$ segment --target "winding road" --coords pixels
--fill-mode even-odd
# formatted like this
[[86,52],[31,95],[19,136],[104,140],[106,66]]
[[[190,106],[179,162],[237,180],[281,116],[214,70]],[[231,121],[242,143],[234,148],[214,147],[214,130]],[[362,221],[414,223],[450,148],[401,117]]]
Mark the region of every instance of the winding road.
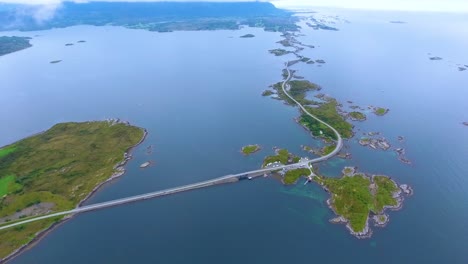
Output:
[[245,172],[237,174],[229,175],[205,181],[173,188],[149,193],[100,203],[78,207],[74,209],[31,218],[6,225],[0,226],[0,230],[7,229],[16,226],[40,220],[67,215],[72,215],[85,212],[106,208],[130,203],[154,198],[173,194],[212,186],[221,184],[237,182],[247,178],[253,178],[262,176],[264,174],[283,169],[292,169],[306,166],[309,167],[309,164],[324,161],[336,155],[341,149],[343,145],[343,141],[341,136],[338,131],[328,124],[310,113],[296,100],[288,93],[289,86],[288,82],[292,79],[292,75],[286,63],[286,69],[288,73],[288,77],[282,82],[282,90],[288,97],[298,105],[303,112],[331,129],[336,135],[337,139],[335,149],[327,155],[310,160],[300,161],[302,162],[287,165],[283,165]]

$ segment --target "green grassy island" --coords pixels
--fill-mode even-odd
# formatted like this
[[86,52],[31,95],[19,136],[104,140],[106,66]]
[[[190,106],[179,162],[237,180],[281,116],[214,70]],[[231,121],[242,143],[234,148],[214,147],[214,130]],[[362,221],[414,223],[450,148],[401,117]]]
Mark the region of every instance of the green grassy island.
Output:
[[0,56],[19,51],[33,46],[30,43],[31,38],[27,37],[19,37],[15,36],[9,37],[5,36],[1,36],[0,39]]
[[275,155],[269,156],[267,156],[264,160],[262,168],[272,163],[280,163],[285,165],[287,164],[296,163],[298,162],[300,158],[294,155],[287,150],[285,149],[276,149],[275,151]]
[[382,116],[386,114],[389,110],[389,109],[379,107],[375,107],[374,109],[374,113],[377,115]]
[[[0,225],[30,217],[32,213],[39,214],[73,209],[88,197],[107,180],[120,176],[124,173],[123,166],[129,158],[128,151],[143,140],[146,133],[143,129],[115,121],[104,121],[100,122],[66,123],[58,124],[44,132],[22,140],[0,149]],[[21,225],[14,228],[0,231],[0,260],[34,239],[38,233],[49,228],[62,218],[59,217]]]
[[247,156],[256,152],[260,151],[261,149],[261,147],[260,146],[256,144],[257,145],[249,145],[242,147],[241,152],[246,156]]
[[349,115],[350,118],[355,121],[362,121],[366,120],[367,117],[366,116],[364,113],[356,111],[352,111],[354,112],[350,112]]
[[334,223],[347,223],[347,227],[353,235],[359,238],[366,238],[371,236],[372,232],[369,226],[369,219],[375,215],[375,225],[382,226],[382,220],[388,221],[388,216],[384,214],[385,209],[400,209],[403,199],[403,194],[409,194],[413,191],[402,192],[399,186],[387,176],[371,176],[361,173],[356,173],[355,168],[347,167],[343,171],[343,178],[329,178],[321,176],[315,176],[314,180],[330,193],[331,197],[327,202],[330,207],[338,216],[330,221]]

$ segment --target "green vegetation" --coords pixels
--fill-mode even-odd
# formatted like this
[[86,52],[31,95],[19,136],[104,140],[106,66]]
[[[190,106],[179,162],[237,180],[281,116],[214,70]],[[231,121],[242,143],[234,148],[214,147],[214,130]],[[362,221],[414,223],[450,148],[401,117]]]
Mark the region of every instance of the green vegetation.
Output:
[[14,175],[7,175],[7,176],[0,178],[0,199],[9,193],[15,192],[21,189],[23,187],[22,186],[16,183]]
[[16,147],[12,145],[10,146],[8,146],[0,149],[0,158],[1,158],[15,151],[16,149]]
[[[318,118],[327,123],[337,130],[343,138],[351,138],[353,135],[352,128],[354,127],[349,123],[338,113],[337,108],[337,104],[336,100],[331,100],[327,102],[322,104],[318,107],[314,108],[306,106],[307,111]],[[314,119],[305,117],[302,114],[301,119],[307,120],[308,128],[312,131],[314,135],[321,135],[318,131],[322,130],[324,136],[332,139],[336,139],[336,136],[331,129],[320,123]]]
[[[289,82],[290,86],[288,93],[296,100],[302,105],[316,105],[319,103],[305,98],[308,91],[317,91],[322,88],[316,84],[310,82],[306,80],[293,80]],[[277,92],[279,98],[283,100],[287,103],[291,105],[297,104],[287,96],[283,91],[281,82],[280,82],[273,85],[273,87]],[[287,76],[287,72],[283,73]]]
[[397,202],[395,198],[393,198],[393,193],[398,191],[398,188],[393,181],[391,181],[388,177],[382,176],[376,176],[372,179],[377,186],[377,191],[375,195],[375,200],[374,207],[376,212],[379,212],[383,210],[385,205],[393,206],[397,205]]
[[361,231],[364,229],[369,213],[373,206],[373,198],[369,190],[370,179],[362,175],[356,175],[352,177],[344,177],[340,179],[332,178],[320,178],[318,181],[328,189],[332,196],[332,204],[337,214],[338,214],[346,218],[349,222],[352,229],[357,232]]
[[375,107],[374,109],[374,113],[377,115],[381,116],[385,115],[388,111],[388,109],[379,107]]
[[256,36],[252,34],[246,34],[242,36],[239,37],[242,38],[252,38]]
[[262,92],[262,96],[269,96],[273,94],[274,94],[274,92],[270,90],[266,90]]
[[[363,231],[370,212],[377,214],[381,213],[385,206],[394,206],[398,203],[392,194],[399,189],[388,177],[382,176],[376,176],[373,180],[376,187],[372,187],[370,178],[362,174],[356,174],[353,176],[345,176],[341,178],[326,178],[321,176],[313,177],[317,182],[325,187],[331,193],[332,205],[337,214],[342,216],[348,219],[350,225],[354,232],[359,232]],[[376,188],[376,192],[373,191],[372,188]]]
[[322,155],[325,155],[323,156],[330,154],[336,147],[336,145],[329,145],[322,148]]
[[299,20],[291,12],[276,8],[273,4],[264,2],[251,2],[241,3],[237,2],[227,3],[193,2],[131,2],[126,3],[122,2],[116,3],[104,2],[74,3],[70,1],[64,1],[60,8],[60,15],[39,23],[31,18],[30,12],[15,12],[19,9],[30,9],[26,6],[3,4],[0,9],[0,31],[11,31],[15,30],[24,31],[44,30],[54,28],[61,28],[79,25],[90,25],[99,26],[108,25],[142,29],[153,31],[164,32],[179,30],[215,30],[219,29],[236,30],[243,25],[262,28],[267,31],[295,31],[300,27],[295,23]]
[[[0,218],[11,215],[35,204],[46,202],[54,204],[53,211],[58,211],[72,209],[98,185],[106,180],[115,172],[114,166],[123,161],[123,153],[140,141],[144,133],[143,129],[119,123],[113,124],[107,122],[68,123],[58,124],[45,132],[19,141],[8,147],[16,149],[0,157],[0,193],[7,196],[0,200]],[[54,220],[46,220],[38,222],[27,224],[20,228],[0,231],[0,259],[4,257],[25,243],[34,238],[34,234],[52,224]]]
[[366,120],[366,115],[364,113],[356,111],[352,111],[354,112],[350,112],[349,115],[353,120],[362,121]]
[[261,149],[259,145],[247,145],[242,148],[242,150],[241,150],[244,155],[249,155],[259,151]]
[[276,155],[271,156],[267,156],[264,160],[263,165],[263,167],[270,163],[277,162],[279,162],[283,164],[287,164],[293,162],[294,162],[295,155],[292,154],[287,151],[289,150],[283,149],[279,149],[276,151]]
[[301,177],[310,175],[310,170],[305,168],[300,168],[302,169],[296,169],[287,171],[284,176],[283,180],[284,184],[290,185],[288,184],[293,184]]
[[10,37],[2,36],[0,38],[0,56],[1,56],[21,50],[31,47],[30,40],[32,38],[26,37],[20,37],[14,36]]
[[276,56],[282,56],[293,52],[291,51],[290,51],[282,49],[273,49],[268,51]]
[[[302,105],[306,108],[308,112],[320,119],[329,124],[337,130],[343,138],[351,138],[353,135],[353,126],[344,119],[337,111],[337,101],[332,98],[327,98],[325,103],[319,103],[305,98],[307,91],[317,91],[321,89],[321,87],[306,80],[294,80],[289,82],[290,86],[289,94]],[[321,137],[325,139],[331,139],[336,140],[337,138],[333,130],[303,112],[299,119],[299,123],[311,131],[314,136]],[[273,85],[273,89],[277,90],[278,97],[290,105],[295,105],[295,102],[288,97],[282,90],[282,83],[280,82]],[[317,106],[319,107],[311,107],[311,105]]]

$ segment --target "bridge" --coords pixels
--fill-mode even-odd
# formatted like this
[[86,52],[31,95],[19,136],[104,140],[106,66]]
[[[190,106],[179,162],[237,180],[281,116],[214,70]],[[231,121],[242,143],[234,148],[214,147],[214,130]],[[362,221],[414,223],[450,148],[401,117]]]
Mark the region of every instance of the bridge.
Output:
[[286,68],[288,75],[282,84],[282,89],[285,94],[300,107],[303,112],[331,129],[335,134],[337,138],[335,149],[327,155],[310,160],[303,160],[300,162],[286,165],[272,166],[261,169],[235,174],[225,176],[209,180],[191,184],[144,194],[129,197],[90,205],[78,207],[71,210],[53,213],[41,216],[34,217],[6,225],[0,226],[0,230],[2,230],[29,223],[45,219],[67,215],[71,215],[122,205],[144,200],[170,195],[182,192],[204,188],[217,185],[237,182],[245,178],[252,179],[259,177],[265,174],[284,169],[291,169],[303,167],[308,167],[310,164],[324,161],[336,155],[341,149],[343,145],[343,141],[338,131],[328,124],[308,112],[305,108],[286,91],[290,88],[288,82],[293,78],[290,71],[286,63]]

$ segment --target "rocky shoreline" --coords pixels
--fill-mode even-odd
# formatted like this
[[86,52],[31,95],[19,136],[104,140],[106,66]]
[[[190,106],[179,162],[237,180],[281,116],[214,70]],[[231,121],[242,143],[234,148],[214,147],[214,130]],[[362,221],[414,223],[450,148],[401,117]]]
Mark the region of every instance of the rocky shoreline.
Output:
[[[106,180],[97,185],[88,195],[79,202],[76,208],[81,206],[99,190],[103,185],[120,177],[125,173],[125,166],[132,157],[131,152],[145,140],[148,134],[147,129],[141,128],[144,133],[140,141],[136,144],[127,149],[124,153],[124,159],[120,162],[114,166],[115,172]],[[10,260],[19,255],[37,243],[41,241],[45,236],[51,232],[57,227],[73,217],[73,215],[67,215],[47,228],[36,233],[33,239],[27,243],[23,245],[9,255],[2,259],[0,259],[0,263],[5,263]],[[112,125],[122,123],[129,125],[129,122],[124,122],[118,119],[109,119],[108,122]],[[36,135],[41,133],[37,133]]]

